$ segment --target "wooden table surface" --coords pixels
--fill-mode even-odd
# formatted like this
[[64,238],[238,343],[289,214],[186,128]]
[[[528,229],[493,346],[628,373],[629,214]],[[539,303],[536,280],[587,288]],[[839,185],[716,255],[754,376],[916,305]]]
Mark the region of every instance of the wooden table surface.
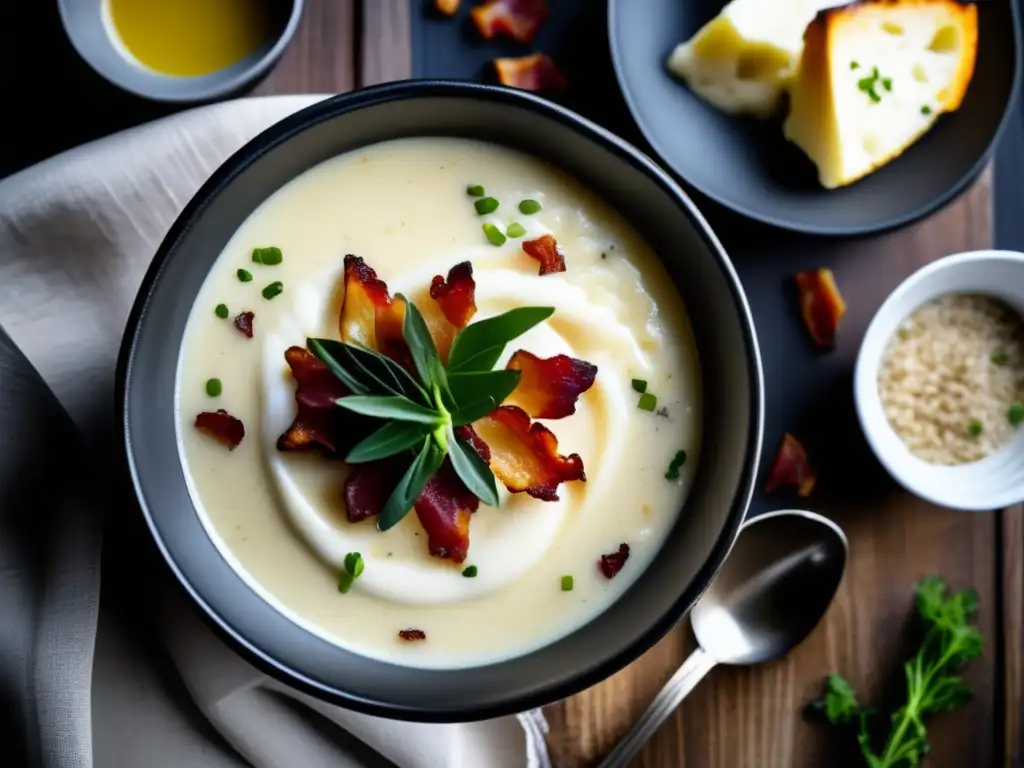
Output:
[[[849,536],[852,554],[846,579],[828,615],[808,640],[786,659],[754,669],[717,668],[656,735],[634,765],[655,768],[776,768],[859,765],[854,747],[802,718],[803,705],[819,693],[821,681],[830,671],[842,671],[865,698],[874,702],[901,689],[900,664],[907,654],[913,583],[926,575],[940,574],[956,588],[974,586],[981,597],[980,625],[987,648],[966,676],[977,697],[966,709],[931,720],[932,767],[1022,766],[1021,711],[1024,640],[1024,512],[1019,508],[974,515],[938,509],[886,484],[862,490],[855,461],[844,466],[840,449],[832,475],[841,480],[813,500],[813,508],[838,520]],[[426,3],[415,0],[307,0],[301,27],[284,58],[253,93],[343,92],[359,86],[408,77],[412,68],[411,23]],[[904,277],[922,264],[949,253],[992,246],[992,174],[989,170],[961,198],[930,218],[895,232],[866,239],[820,241],[813,247],[826,257],[849,304],[840,346],[828,361],[844,389],[833,397],[849,399],[848,378],[865,325],[886,294]],[[636,663],[601,684],[546,709],[551,726],[549,742],[557,768],[592,765],[625,732],[694,645],[686,624],[675,629]],[[122,94],[86,95],[97,79],[80,67],[71,75],[68,102],[40,103],[43,116],[67,115],[90,124],[79,140],[111,130],[103,105],[123,104]],[[24,122],[25,150],[6,164],[15,168],[64,147],[31,145],[31,113]],[[166,108],[132,102],[119,113],[136,122],[161,114]],[[812,420],[816,415],[785,401],[785,390],[769,398],[768,405]],[[54,3],[9,4],[2,12],[24,13]],[[73,55],[50,46],[46,56],[64,55],[70,73]],[[767,459],[775,450],[768,437]]]

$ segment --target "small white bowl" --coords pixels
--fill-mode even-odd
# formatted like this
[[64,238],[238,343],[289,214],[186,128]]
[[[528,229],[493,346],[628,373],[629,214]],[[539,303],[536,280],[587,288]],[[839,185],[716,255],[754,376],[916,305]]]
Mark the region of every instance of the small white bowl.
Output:
[[897,287],[881,306],[868,327],[857,358],[854,377],[854,398],[862,430],[875,455],[891,475],[910,492],[937,505],[963,510],[976,511],[1003,508],[1024,500],[1024,429],[992,455],[973,463],[951,466],[931,464],[913,455],[893,429],[884,413],[878,388],[879,368],[890,341],[904,319],[923,303],[950,293],[980,293],[1002,300],[1024,317],[1024,254],[1010,251],[985,250],[949,256],[918,270]]

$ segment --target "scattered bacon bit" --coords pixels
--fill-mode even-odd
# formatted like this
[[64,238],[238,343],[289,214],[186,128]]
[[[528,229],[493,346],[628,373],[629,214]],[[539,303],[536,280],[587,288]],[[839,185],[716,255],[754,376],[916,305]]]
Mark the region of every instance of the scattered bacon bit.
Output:
[[806,451],[798,439],[786,432],[775,456],[764,491],[769,494],[788,486],[797,488],[798,497],[807,498],[812,492],[816,483],[816,477],[810,465]]
[[462,0],[434,0],[434,6],[436,11],[441,14],[447,16],[453,16],[458,10]]
[[417,629],[405,629],[399,631],[398,634],[399,638],[406,641],[419,641],[427,639],[424,631]]
[[537,357],[525,350],[517,350],[506,365],[508,369],[521,371],[520,383],[505,402],[521,407],[533,418],[560,419],[575,413],[577,398],[593,386],[598,368],[591,363],[564,355],[557,355],[546,359]]
[[839,324],[846,311],[846,305],[835,283],[833,273],[828,269],[818,269],[798,273],[795,278],[800,297],[800,310],[805,324],[814,342],[821,348],[834,348]]
[[245,435],[244,425],[242,421],[232,416],[225,409],[220,409],[215,412],[200,412],[196,417],[194,427],[209,434],[232,450],[240,444]]
[[473,425],[480,438],[488,445],[491,454],[490,465],[495,475],[511,492],[527,492],[530,496],[546,501],[556,501],[558,484],[566,482],[586,480],[582,459],[576,454],[565,457],[557,453],[558,443],[554,434],[540,423],[532,423],[528,413],[516,406],[507,405],[499,407]]
[[318,449],[332,457],[342,454],[364,435],[364,427],[368,423],[365,418],[347,412],[335,406],[335,400],[350,393],[347,389],[316,356],[302,347],[292,346],[285,351],[285,359],[297,384],[295,398],[298,408],[291,427],[277,440],[277,449],[284,451]]
[[398,456],[375,461],[352,465],[344,487],[344,496],[348,521],[355,523],[380,514],[390,495],[397,485],[407,467],[409,462]]
[[235,317],[234,322],[235,327],[244,335],[248,338],[253,338],[253,327],[254,313],[251,311],[244,311]]
[[466,261],[455,265],[450,269],[446,280],[440,275],[434,276],[429,291],[430,295],[439,305],[447,321],[459,329],[465,328],[477,310],[475,302],[475,284],[471,262]]
[[411,363],[407,346],[402,335],[405,307],[405,302],[392,300],[386,284],[362,258],[349,254],[344,257],[344,294],[339,322],[341,338],[344,342],[356,343],[376,350],[403,364]]
[[559,248],[556,239],[550,235],[545,235],[540,238],[522,243],[522,249],[530,256],[540,262],[539,275],[566,271],[566,267],[564,257]]
[[614,553],[601,555],[598,566],[602,573],[607,579],[611,579],[619,573],[625,564],[630,554],[630,549],[629,545],[625,543],[621,543],[617,552]]
[[548,5],[546,0],[488,0],[470,10],[472,19],[482,37],[489,39],[499,36],[507,36],[520,43],[530,43],[548,16]]
[[568,86],[568,81],[550,57],[542,52],[525,56],[494,59],[492,63],[499,82],[507,86],[534,92],[564,91]]

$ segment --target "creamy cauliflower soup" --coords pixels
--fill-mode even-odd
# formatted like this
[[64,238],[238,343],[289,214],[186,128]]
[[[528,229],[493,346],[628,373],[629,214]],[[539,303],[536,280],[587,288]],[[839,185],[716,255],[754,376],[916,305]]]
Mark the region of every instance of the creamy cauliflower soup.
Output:
[[608,608],[647,567],[674,523],[692,484],[701,425],[698,363],[685,311],[667,273],[638,234],[594,195],[548,164],[505,148],[464,139],[416,138],[382,143],[326,161],[281,188],[250,215],[218,258],[192,308],[180,359],[176,393],[180,450],[195,507],[222,554],[256,591],[292,620],[337,644],[370,657],[421,667],[464,667],[522,655],[569,633]]

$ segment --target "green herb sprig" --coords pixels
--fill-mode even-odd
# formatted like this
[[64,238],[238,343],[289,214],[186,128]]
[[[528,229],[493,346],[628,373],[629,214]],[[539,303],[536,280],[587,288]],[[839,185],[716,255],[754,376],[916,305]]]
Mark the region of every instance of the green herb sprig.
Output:
[[[925,629],[925,636],[915,656],[903,665],[907,688],[905,704],[884,721],[875,718],[875,713],[859,704],[852,686],[840,675],[834,674],[828,678],[823,698],[811,704],[832,724],[854,728],[864,763],[870,768],[914,768],[929,751],[925,722],[926,716],[959,708],[971,701],[972,693],[957,672],[968,662],[982,654],[983,640],[977,629],[969,623],[978,606],[977,594],[969,590],[949,595],[947,586],[940,578],[929,578],[916,587],[916,611]],[[889,728],[881,751],[876,752],[873,725],[883,721]]]
[[422,314],[412,302],[396,296],[407,303],[402,333],[412,358],[415,375],[386,356],[362,346],[325,339],[307,339],[307,346],[353,394],[335,400],[338,407],[382,421],[379,428],[352,448],[344,460],[350,463],[363,463],[407,453],[411,458],[408,467],[386,502],[378,521],[378,530],[386,531],[402,520],[447,455],[457,475],[474,495],[493,508],[499,505],[495,478],[487,463],[455,433],[455,428],[472,423],[498,407],[519,383],[520,371],[492,370],[508,343],[553,315],[553,307],[522,307],[466,326],[453,340],[446,367],[441,361]]

